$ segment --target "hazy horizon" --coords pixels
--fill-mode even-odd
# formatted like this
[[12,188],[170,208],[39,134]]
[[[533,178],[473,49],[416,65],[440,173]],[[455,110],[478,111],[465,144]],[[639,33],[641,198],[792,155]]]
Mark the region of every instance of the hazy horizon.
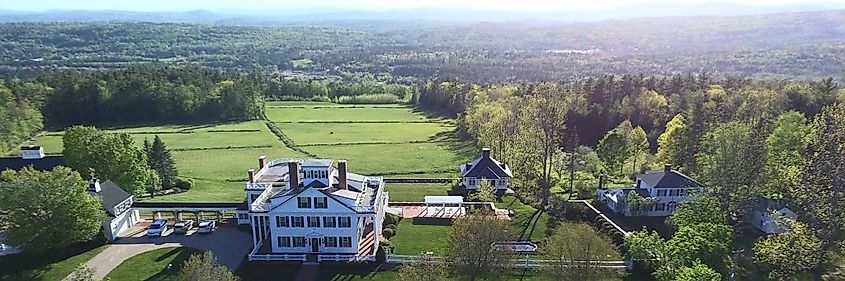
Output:
[[87,1],[73,0],[69,1],[55,0],[43,1],[19,1],[0,3],[0,9],[25,12],[42,12],[54,10],[126,11],[133,12],[181,12],[201,10],[236,13],[247,12],[290,11],[305,10],[317,12],[322,10],[331,11],[341,10],[360,11],[379,11],[425,9],[442,10],[447,11],[451,9],[466,10],[513,11],[526,12],[573,11],[586,11],[597,12],[635,6],[648,6],[671,5],[679,6],[736,5],[758,8],[792,6],[801,7],[840,8],[845,6],[845,0],[837,1],[813,0],[809,1],[793,0],[729,0],[725,1],[699,0],[680,1],[676,0],[608,0],[580,1],[528,0],[518,1],[496,0],[411,0],[401,1],[379,0],[318,0],[308,1],[228,0],[211,1],[195,0],[176,1],[162,0],[134,1],[119,1],[99,0]]

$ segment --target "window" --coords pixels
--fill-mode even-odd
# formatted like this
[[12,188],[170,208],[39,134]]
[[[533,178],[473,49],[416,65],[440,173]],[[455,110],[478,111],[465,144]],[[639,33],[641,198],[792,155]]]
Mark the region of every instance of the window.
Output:
[[656,211],[664,211],[665,209],[665,205],[667,204],[663,203],[658,203],[656,206]]
[[305,247],[305,237],[301,237],[293,237],[293,247]]
[[238,219],[240,220],[244,220],[248,219],[248,214],[246,214],[240,213],[242,214],[238,214]]
[[673,189],[671,190],[670,191],[670,196],[678,196],[679,194],[679,190],[677,189]]
[[309,216],[308,218],[307,216],[308,227],[313,228],[319,228],[320,226],[320,222],[319,217],[315,216]]
[[659,191],[658,189],[657,196],[666,196],[666,190],[660,189]]
[[323,226],[327,228],[332,228],[337,227],[336,220],[336,218],[334,217],[323,217]]
[[344,228],[348,228],[351,227],[351,218],[349,217],[338,217],[338,227]]
[[468,185],[473,186],[477,185],[476,184],[476,180],[474,178],[470,178],[469,180],[468,178]]
[[280,247],[291,247],[291,237],[285,236],[278,236],[277,239],[277,246]]
[[327,197],[315,197],[314,200],[314,208],[321,209],[326,209],[327,207]]
[[301,228],[304,227],[304,223],[303,218],[302,216],[298,216],[294,217],[291,217],[292,223],[292,227],[297,227]]
[[279,228],[286,227],[290,227],[290,222],[289,217],[285,216],[277,216],[276,219],[276,227]]
[[688,190],[686,189],[681,189],[679,193],[679,196],[687,196],[687,194]]
[[337,247],[338,245],[338,241],[337,237],[333,237],[331,236],[325,238],[325,247]]
[[298,207],[301,208],[311,208],[311,202],[310,197],[298,197]]
[[339,237],[340,239],[340,247],[347,247],[345,248],[351,247],[351,237]]

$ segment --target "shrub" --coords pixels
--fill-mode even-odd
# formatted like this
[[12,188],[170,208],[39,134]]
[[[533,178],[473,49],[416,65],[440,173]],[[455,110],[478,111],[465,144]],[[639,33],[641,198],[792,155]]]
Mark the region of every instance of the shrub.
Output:
[[174,185],[175,188],[181,190],[188,190],[192,188],[193,184],[194,184],[192,179],[187,178],[183,178],[179,177],[181,178],[176,178]]
[[383,223],[383,225],[394,225],[394,229],[396,224],[397,226],[398,224],[402,218],[400,216],[393,214],[387,213],[385,216]]
[[390,239],[391,237],[395,236],[396,232],[396,230],[392,228],[384,228],[382,232],[382,236],[386,239]]
[[337,97],[337,103],[344,104],[390,104],[399,102],[399,98],[392,94],[363,94],[365,95],[349,96],[341,96]]
[[393,224],[388,224],[384,225],[383,229],[392,229],[396,230],[397,229],[397,225]]

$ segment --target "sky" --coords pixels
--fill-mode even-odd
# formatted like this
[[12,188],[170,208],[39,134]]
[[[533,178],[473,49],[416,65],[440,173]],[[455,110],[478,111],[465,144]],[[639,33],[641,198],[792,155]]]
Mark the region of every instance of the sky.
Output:
[[760,6],[771,5],[817,5],[842,4],[845,0],[0,0],[0,9],[25,11],[64,10],[112,10],[135,11],[184,11],[199,10],[222,11],[248,11],[322,9],[363,10],[388,10],[426,8],[441,9],[521,10],[595,10],[610,9],[641,4],[692,4],[729,3]]

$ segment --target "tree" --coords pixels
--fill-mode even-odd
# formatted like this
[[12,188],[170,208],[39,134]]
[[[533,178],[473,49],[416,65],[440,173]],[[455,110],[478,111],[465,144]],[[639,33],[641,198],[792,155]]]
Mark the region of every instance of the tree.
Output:
[[629,133],[627,137],[627,141],[632,159],[632,171],[638,171],[639,167],[637,166],[637,162],[639,158],[648,153],[650,147],[646,132],[644,131],[642,127],[637,126]]
[[799,112],[792,111],[781,114],[774,123],[774,128],[766,140],[767,148],[767,154],[765,168],[766,185],[763,194],[769,198],[778,199],[790,193],[801,192],[805,192],[799,185],[799,180],[802,168],[803,153],[806,149],[809,140],[810,128],[807,124],[806,118]]
[[175,162],[172,157],[171,153],[158,135],[155,135],[154,141],[152,143],[146,151],[149,167],[157,173],[160,179],[162,187],[167,188],[173,187],[178,176],[178,170],[176,169]]
[[689,195],[688,199],[684,203],[680,204],[673,214],[668,218],[667,223],[673,226],[677,229],[683,227],[704,223],[719,224],[725,224],[726,220],[725,215],[715,197],[702,193],[695,192]]
[[687,162],[685,159],[685,154],[689,147],[685,147],[686,129],[686,118],[680,114],[676,114],[666,125],[666,129],[658,138],[657,160],[661,164],[669,164],[678,165],[677,169],[681,169],[683,164]]
[[642,215],[653,207],[657,203],[657,199],[653,197],[644,197],[635,191],[631,191],[626,196],[626,201],[630,214],[636,216]]
[[231,272],[224,266],[217,263],[216,258],[211,252],[202,252],[204,253],[191,255],[183,264],[178,274],[177,279],[181,281],[236,281],[240,279]]
[[728,212],[731,219],[736,220],[743,218],[749,213],[762,185],[762,176],[765,159],[765,149],[763,140],[750,125],[733,121],[720,125],[707,133],[700,143],[701,150],[697,156],[700,173],[699,177],[707,187],[709,192],[717,197],[718,201],[722,203],[722,210]]
[[510,252],[495,249],[491,244],[509,239],[506,230],[510,227],[507,222],[499,219],[494,216],[478,214],[471,214],[455,220],[448,236],[446,246],[446,256],[454,272],[468,277],[472,280],[494,276],[506,269],[508,264],[512,262],[513,258]]
[[[729,268],[730,260],[729,262],[730,247],[733,240],[733,232],[730,226],[724,224],[702,223],[694,225],[681,227],[667,243],[667,250],[672,260],[678,263],[674,270],[678,270],[682,266],[691,266],[695,260],[699,260],[711,268],[722,273],[727,273]],[[668,271],[671,272],[670,276],[678,272]]]
[[150,185],[158,185],[149,169],[145,153],[137,147],[129,134],[125,133],[108,133],[100,131],[93,127],[74,126],[65,130],[63,138],[64,148],[64,158],[69,167],[81,172],[94,168],[98,177],[114,181],[130,194],[138,195],[147,190]]
[[496,197],[493,191],[493,187],[490,184],[488,180],[482,179],[479,182],[479,186],[477,190],[473,192],[468,195],[468,201],[477,202],[496,202]]
[[449,280],[448,275],[448,267],[446,263],[439,261],[433,256],[429,254],[423,253],[420,261],[412,263],[407,263],[400,266],[398,270],[399,280],[408,281],[445,281]]
[[808,226],[803,223],[795,221],[789,221],[787,224],[789,230],[785,232],[768,236],[754,244],[754,258],[757,262],[767,265],[772,268],[770,275],[771,279],[786,280],[790,280],[797,277],[816,268],[823,259],[824,253],[821,240],[817,236]]
[[599,261],[603,260],[601,249],[604,242],[599,239],[594,239],[594,232],[588,227],[576,227],[572,228],[558,228],[552,236],[547,239],[547,243],[543,250],[544,259],[551,261],[550,266],[543,269],[543,274],[550,280],[596,280],[600,279],[609,273],[600,267]]
[[[801,192],[793,192],[790,197],[799,205],[802,213],[798,215],[813,228],[819,230],[819,235],[822,241],[840,241],[843,237],[843,231],[845,227],[845,208],[843,204],[845,200],[845,146],[841,145],[845,142],[845,104],[837,104],[824,108],[814,119],[812,126],[812,133],[810,138],[805,160],[801,183]],[[833,246],[832,243],[825,243],[829,246]]]
[[610,172],[618,172],[621,176],[624,162],[629,156],[629,147],[627,141],[627,136],[623,135],[620,131],[614,129],[610,131],[602,138],[597,147],[596,152],[598,156],[603,162]]
[[91,240],[99,233],[104,213],[101,208],[100,198],[87,193],[87,184],[78,173],[64,167],[58,167],[48,172],[42,172],[29,167],[19,171],[7,170],[0,173],[0,205],[5,213],[4,223],[6,228],[5,235],[10,242],[21,247],[25,251],[39,253],[61,248],[77,243]]
[[697,261],[690,267],[684,267],[680,269],[677,276],[674,280],[677,281],[718,281],[722,280],[722,275],[714,270],[701,263]]

